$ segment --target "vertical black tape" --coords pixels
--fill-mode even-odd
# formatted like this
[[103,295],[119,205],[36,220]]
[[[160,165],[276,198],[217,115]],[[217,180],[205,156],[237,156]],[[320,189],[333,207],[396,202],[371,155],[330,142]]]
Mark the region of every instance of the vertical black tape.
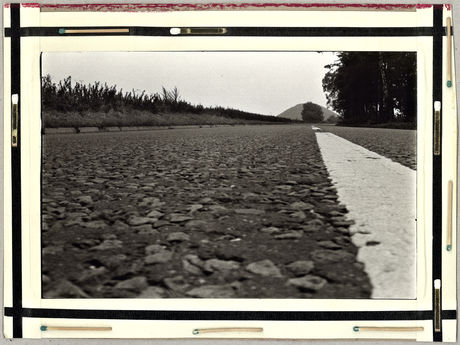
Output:
[[20,84],[20,4],[11,4],[10,10],[11,20],[11,93],[19,95],[18,112],[19,116],[18,125],[18,143],[17,147],[12,147],[11,158],[12,184],[12,273],[13,289],[12,293],[14,314],[13,319],[13,338],[22,338],[22,318],[21,314],[22,306],[22,279],[21,220],[21,140],[20,121],[21,121]]
[[[441,279],[442,273],[442,126],[441,124],[439,136],[441,143],[440,155],[433,155],[433,222],[432,226],[433,236],[432,266],[433,314],[433,325],[434,325],[435,310],[436,310],[434,294],[434,280]],[[442,77],[443,47],[443,5],[434,5],[433,14],[433,102],[437,101],[442,102]],[[433,341],[442,342],[442,318],[441,320],[441,332],[435,332],[433,327]],[[442,124],[442,103],[441,104],[440,123]],[[435,118],[434,109],[433,104],[433,124]],[[433,149],[435,139],[433,136]],[[439,302],[442,304],[442,298]]]

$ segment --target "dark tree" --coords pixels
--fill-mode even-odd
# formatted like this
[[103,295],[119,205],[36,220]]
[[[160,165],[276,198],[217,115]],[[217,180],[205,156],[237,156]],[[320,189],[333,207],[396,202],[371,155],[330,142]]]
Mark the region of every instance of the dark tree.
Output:
[[308,103],[303,104],[303,109],[301,113],[303,121],[306,122],[311,123],[315,123],[322,122],[324,119],[323,112],[322,108],[318,105],[314,103],[310,102],[306,102]]
[[338,117],[334,115],[330,116],[326,121],[326,123],[330,123],[337,124],[335,123],[339,122],[339,117]]
[[338,59],[335,63],[325,66],[328,70],[323,80],[323,88],[326,93],[328,105],[340,114],[342,124],[377,124],[395,122],[404,122],[415,123],[416,119],[416,57],[415,53],[391,52],[343,52],[338,54]]

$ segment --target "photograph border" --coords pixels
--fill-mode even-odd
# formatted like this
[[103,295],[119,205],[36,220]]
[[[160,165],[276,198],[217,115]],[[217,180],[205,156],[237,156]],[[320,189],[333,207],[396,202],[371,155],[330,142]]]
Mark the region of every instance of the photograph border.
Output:
[[[192,320],[299,321],[355,321],[374,320],[391,321],[406,320],[435,321],[436,316],[446,321],[456,319],[456,307],[440,308],[435,304],[434,289],[428,286],[428,291],[432,291],[432,309],[401,310],[319,311],[274,311],[208,310],[149,310],[73,309],[27,307],[23,300],[24,241],[21,222],[23,218],[24,202],[21,198],[24,194],[24,181],[21,181],[21,159],[21,130],[19,130],[18,147],[11,147],[11,170],[12,178],[11,191],[12,223],[11,242],[7,241],[9,235],[5,232],[5,244],[12,243],[11,274],[12,287],[4,291],[12,291],[12,303],[10,307],[6,302],[5,315],[12,318],[12,337],[23,337],[23,318],[113,319],[136,320]],[[443,63],[443,43],[447,29],[443,26],[444,6],[435,4],[432,9],[433,17],[433,27],[340,27],[335,28],[323,27],[304,27],[300,28],[278,27],[228,27],[228,36],[274,37],[278,36],[319,37],[331,36],[338,37],[432,37],[433,63],[432,100],[443,100]],[[10,71],[10,89],[5,86],[5,119],[11,112],[10,103],[6,101],[13,93],[21,96],[21,73],[25,73],[21,68],[21,37],[62,37],[58,27],[31,26],[21,27],[21,6],[12,3],[9,7],[10,17],[10,28],[5,28],[5,37],[10,39],[10,67],[5,60],[5,76]],[[432,282],[443,277],[444,236],[443,229],[443,188],[442,180],[444,163],[441,155],[432,157],[432,223],[433,244],[431,249],[432,269]],[[169,27],[128,27],[134,36],[170,36]],[[432,330],[432,340],[440,342],[443,338],[443,333]],[[20,96],[19,111],[28,106]],[[75,26],[75,28],[95,28],[90,26]],[[5,145],[5,150],[9,150],[12,145]],[[5,143],[11,140],[8,134]],[[5,177],[9,170],[5,168]],[[10,279],[5,278],[6,285]],[[418,98],[422,91],[418,90]]]

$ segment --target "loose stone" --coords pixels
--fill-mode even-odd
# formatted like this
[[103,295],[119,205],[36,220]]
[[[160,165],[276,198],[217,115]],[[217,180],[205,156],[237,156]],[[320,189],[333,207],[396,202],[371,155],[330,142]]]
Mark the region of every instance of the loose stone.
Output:
[[147,279],[147,278],[143,276],[139,276],[120,282],[114,286],[115,289],[128,290],[136,292],[140,291],[144,289],[148,286]]
[[186,293],[189,296],[197,298],[230,298],[235,297],[235,292],[231,286],[225,285],[203,285],[205,286],[198,287],[191,290]]
[[86,227],[86,228],[95,229],[100,229],[108,226],[105,222],[101,220],[96,220],[98,221],[82,222],[81,221],[80,225]]
[[163,220],[159,220],[155,222],[154,222],[153,226],[156,228],[158,228],[166,226],[171,225],[171,223],[167,221]]
[[93,203],[93,201],[91,197],[92,196],[80,196],[76,199],[80,204],[84,205],[88,205]]
[[183,232],[173,232],[168,235],[166,239],[169,242],[176,242],[189,241],[191,237]]
[[145,248],[145,253],[148,255],[154,254],[165,250],[166,248],[167,247],[157,244],[153,244],[146,247]]
[[292,212],[291,217],[294,217],[302,219],[306,219],[306,214],[302,211],[298,211],[293,213]]
[[314,263],[315,262],[311,261],[299,260],[301,261],[297,261],[293,262],[286,266],[287,269],[297,276],[302,276],[307,274],[311,272],[314,268]]
[[265,213],[265,211],[264,210],[252,209],[235,209],[235,213],[239,214],[248,215],[259,215]]
[[118,266],[125,262],[128,257],[124,254],[115,254],[117,255],[112,255],[102,258],[101,259],[102,264],[110,268],[113,268]]
[[165,263],[171,260],[173,256],[173,253],[169,251],[162,251],[162,252],[154,254],[149,255],[145,257],[145,262],[146,264],[150,264]]
[[163,213],[156,210],[153,210],[147,214],[146,217],[159,219],[160,218],[164,215]]
[[202,228],[206,226],[207,224],[207,222],[206,221],[198,220],[189,220],[185,225],[186,228]]
[[176,213],[173,213],[169,215],[169,218],[170,222],[175,223],[179,223],[184,222],[190,220],[194,219],[193,218],[188,216]]
[[64,251],[64,247],[62,245],[59,245],[55,246],[49,246],[42,249],[42,255],[55,255]]
[[165,285],[166,286],[170,289],[174,291],[181,292],[185,291],[189,286],[189,285],[184,279],[182,276],[174,276],[176,277],[169,278],[165,278],[163,281]]
[[280,271],[271,260],[266,259],[256,262],[254,262],[246,266],[246,268],[249,272],[263,276],[280,277],[282,276]]
[[213,205],[209,206],[211,213],[220,214],[228,212],[228,209],[225,207],[218,205]]
[[67,280],[62,280],[55,283],[53,287],[44,293],[44,298],[89,298],[90,296],[80,288],[74,284]]
[[189,206],[190,213],[193,213],[203,208],[203,205],[201,204],[193,204]]
[[134,226],[146,224],[155,222],[156,220],[151,219],[153,218],[144,217],[132,216],[128,221],[129,224]]
[[110,250],[122,248],[122,246],[123,242],[119,240],[105,240],[99,245],[91,248],[90,250],[94,251],[95,250]]
[[290,207],[297,210],[301,210],[301,211],[313,209],[313,205],[303,202],[299,201],[301,202],[295,202],[291,204],[290,203]]
[[238,262],[230,260],[226,261],[224,260],[214,259],[210,259],[205,262],[204,266],[204,270],[208,272],[223,271],[239,269],[240,265]]
[[160,287],[154,286],[149,286],[144,290],[136,297],[141,298],[161,298],[165,297],[166,293],[166,290]]
[[86,270],[80,275],[80,276],[77,280],[78,283],[93,284],[101,283],[100,282],[100,277],[108,272],[107,268],[103,266],[95,268]]
[[202,271],[200,267],[194,265],[188,261],[186,260],[182,260],[183,267],[184,271],[185,271],[192,274],[198,275],[202,274]]
[[275,238],[276,239],[284,240],[287,239],[298,239],[302,237],[303,235],[302,231],[298,231],[292,230],[294,231],[290,231],[283,234],[276,235]]
[[261,232],[271,234],[278,234],[282,232],[280,228],[274,227],[267,227],[260,229]]
[[320,277],[312,275],[308,275],[300,278],[293,278],[288,280],[288,285],[292,285],[298,288],[303,291],[313,291],[315,292],[319,290],[324,287],[324,286],[327,282],[326,280]]

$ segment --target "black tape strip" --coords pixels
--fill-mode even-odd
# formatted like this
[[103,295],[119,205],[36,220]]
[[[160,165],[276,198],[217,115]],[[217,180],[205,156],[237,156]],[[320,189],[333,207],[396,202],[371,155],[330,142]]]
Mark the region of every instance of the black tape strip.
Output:
[[[433,222],[432,227],[433,235],[432,258],[432,287],[433,325],[435,321],[435,313],[436,307],[434,293],[434,280],[442,278],[442,149],[439,155],[433,155]],[[433,8],[433,95],[433,102],[438,101],[442,102],[442,80],[443,44],[442,40],[443,22],[443,5],[434,5]],[[442,342],[442,314],[441,316],[440,331],[436,333],[433,326],[433,341]],[[442,126],[440,126],[439,141],[442,148]],[[442,125],[442,107],[441,109],[440,121]],[[434,106],[433,108],[433,124],[435,117]],[[442,307],[442,299],[440,298],[439,302]],[[435,138],[433,138],[433,149],[434,143]],[[442,297],[442,290],[440,294]]]
[[[21,104],[19,100],[18,109],[18,114],[19,112],[17,147],[12,147],[11,156],[12,186],[12,286],[13,309],[18,310],[22,309],[22,268],[21,227],[21,178],[20,174],[21,168],[21,123],[20,125]],[[11,94],[18,94],[20,100],[20,4],[11,4],[10,12],[11,20]],[[22,316],[14,314],[13,319],[13,338],[22,338]]]
[[[100,310],[78,309],[57,309],[35,308],[24,308],[18,312],[22,317],[39,318],[64,318],[87,319],[114,319],[137,320],[241,320],[294,321],[331,321],[392,320],[432,320],[432,310],[420,311],[327,311],[323,312],[265,311],[180,311],[148,310]],[[448,319],[456,319],[456,310],[445,311],[443,318]],[[18,311],[12,308],[5,308],[5,316],[15,316]]]
[[456,320],[457,318],[457,311],[455,310],[443,310],[441,314],[442,319],[448,319],[452,320],[452,319]]
[[[400,37],[433,36],[433,27],[225,27],[228,31],[224,34],[201,34],[171,35],[170,30],[171,27],[128,27],[124,26],[118,27],[110,26],[90,27],[79,26],[77,27],[25,27],[21,28],[21,36],[59,36],[63,37],[70,36],[127,36],[131,35],[136,36],[169,36],[173,37],[186,36],[269,36],[273,37],[280,36],[307,37],[346,37],[350,36],[367,37],[377,36],[378,37]],[[60,34],[58,30],[63,29],[99,29],[128,28],[130,33],[86,33]],[[10,28],[5,28],[5,36],[8,37],[11,33]],[[443,33],[446,34],[445,28]]]

